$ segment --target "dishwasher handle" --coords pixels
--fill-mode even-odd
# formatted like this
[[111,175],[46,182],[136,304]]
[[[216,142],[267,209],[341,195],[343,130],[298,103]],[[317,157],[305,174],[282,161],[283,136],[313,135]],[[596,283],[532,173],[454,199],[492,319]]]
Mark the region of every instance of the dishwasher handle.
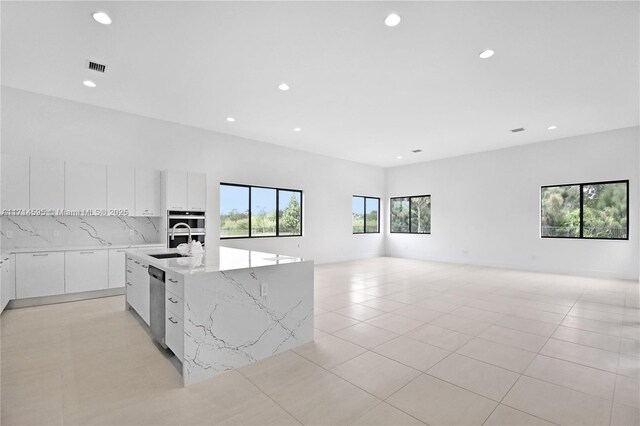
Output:
[[153,266],[149,265],[148,270],[148,274],[153,278],[163,283],[165,282],[165,271],[162,270]]

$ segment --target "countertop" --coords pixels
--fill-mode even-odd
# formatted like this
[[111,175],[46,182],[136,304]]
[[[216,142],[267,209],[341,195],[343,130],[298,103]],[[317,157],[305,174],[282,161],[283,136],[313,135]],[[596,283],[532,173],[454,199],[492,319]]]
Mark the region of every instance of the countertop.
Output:
[[121,245],[110,245],[88,246],[66,246],[44,247],[18,248],[6,248],[1,251],[2,255],[8,254],[21,253],[57,252],[62,251],[79,251],[96,250],[119,249],[144,249],[152,247],[159,247],[161,250],[165,245],[162,243],[151,243],[149,244]]
[[256,251],[232,248],[220,246],[207,247],[203,253],[184,257],[164,259],[157,259],[148,255],[154,254],[177,253],[177,249],[159,248],[142,249],[134,251],[127,251],[127,253],[138,258],[151,265],[164,270],[180,274],[192,274],[225,271],[300,262],[306,261],[301,258]]

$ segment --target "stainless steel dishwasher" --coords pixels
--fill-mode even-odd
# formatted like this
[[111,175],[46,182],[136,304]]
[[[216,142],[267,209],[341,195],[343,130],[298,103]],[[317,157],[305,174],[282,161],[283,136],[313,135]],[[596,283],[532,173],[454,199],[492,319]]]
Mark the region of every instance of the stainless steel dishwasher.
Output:
[[150,265],[148,269],[148,273],[150,277],[150,328],[152,336],[156,341],[166,348],[165,341],[165,271]]

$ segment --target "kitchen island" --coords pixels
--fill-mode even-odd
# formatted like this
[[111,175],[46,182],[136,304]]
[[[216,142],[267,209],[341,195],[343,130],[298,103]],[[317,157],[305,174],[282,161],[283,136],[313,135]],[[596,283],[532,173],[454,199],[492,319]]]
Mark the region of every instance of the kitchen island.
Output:
[[223,247],[213,247],[193,256],[158,259],[155,255],[174,256],[177,249],[152,249],[127,252],[127,291],[126,301],[127,307],[135,310],[148,326],[155,308],[149,297],[149,267],[164,271],[165,282],[164,325],[164,343],[182,363],[183,384],[188,385],[290,349],[313,340],[313,261],[261,252]]

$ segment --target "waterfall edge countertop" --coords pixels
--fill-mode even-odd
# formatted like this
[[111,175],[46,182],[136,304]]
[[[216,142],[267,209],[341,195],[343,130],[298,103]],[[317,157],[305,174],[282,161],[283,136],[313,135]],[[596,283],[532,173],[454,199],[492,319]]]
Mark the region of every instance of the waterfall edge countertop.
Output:
[[151,255],[179,253],[176,248],[153,248],[133,250],[127,253],[137,257],[152,265],[164,270],[186,275],[215,272],[221,272],[234,270],[303,262],[306,259],[295,257],[287,256],[264,252],[219,246],[205,248],[204,252],[195,254],[185,257],[179,257],[164,259],[157,259]]
[[[222,373],[274,355],[312,341],[314,337],[314,264],[313,260],[256,251],[215,246],[209,247],[199,256],[158,259],[151,256],[177,253],[176,249],[168,248],[127,251],[126,289],[126,307],[133,309],[159,337],[164,322],[164,342],[182,364],[183,385],[189,385]],[[149,277],[148,271],[152,266],[166,272],[163,298],[158,292],[158,287]]]

